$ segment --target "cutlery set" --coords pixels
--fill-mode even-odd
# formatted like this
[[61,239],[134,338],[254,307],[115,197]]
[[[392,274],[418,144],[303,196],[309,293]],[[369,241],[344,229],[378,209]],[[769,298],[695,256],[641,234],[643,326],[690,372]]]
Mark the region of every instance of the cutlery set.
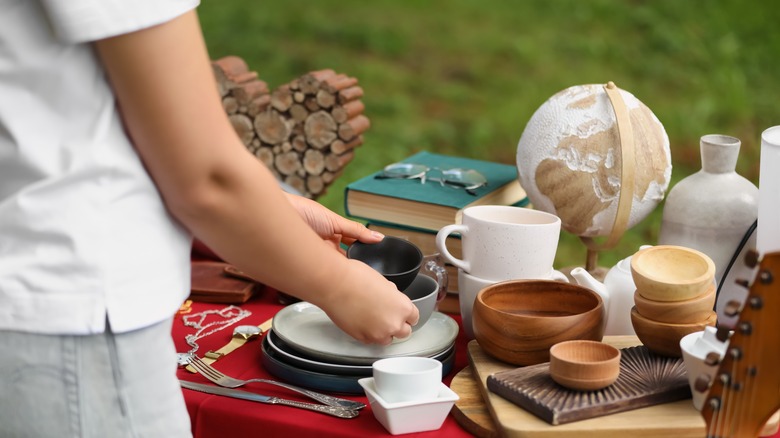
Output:
[[[261,378],[242,380],[228,376],[202,361],[198,356],[193,356],[189,364],[203,376],[219,386],[215,386],[182,380],[180,380],[181,387],[206,393],[270,404],[276,404],[305,409],[330,415],[340,418],[354,418],[358,416],[358,410],[364,408],[365,404],[355,401],[335,397],[285,383]],[[285,388],[306,396],[321,403],[319,404],[287,399],[234,389],[252,382],[269,384]]]

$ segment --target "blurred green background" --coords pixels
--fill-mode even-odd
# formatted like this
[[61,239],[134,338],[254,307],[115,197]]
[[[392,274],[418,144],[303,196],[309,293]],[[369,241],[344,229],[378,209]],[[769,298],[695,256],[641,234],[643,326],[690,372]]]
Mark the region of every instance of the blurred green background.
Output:
[[[737,171],[758,185],[760,134],[764,129],[780,123],[780,82],[777,78],[780,55],[780,10],[774,2],[715,1],[545,0],[510,1],[436,0],[427,1],[357,0],[284,1],[204,0],[198,10],[212,59],[237,54],[273,89],[309,71],[328,68],[356,77],[364,90],[365,113],[373,123],[353,161],[319,201],[342,215],[344,185],[421,150],[515,164],[516,146],[527,122],[536,109],[556,92],[574,85],[613,81],[647,105],[663,123],[670,140],[673,168],[671,185],[700,169],[699,137],[715,133],[735,136],[743,140]],[[661,203],[649,217],[628,231],[618,246],[599,255],[599,265],[607,266],[636,251],[641,244],[656,243],[663,207]],[[555,267],[584,265],[586,251],[579,239],[563,231]]]

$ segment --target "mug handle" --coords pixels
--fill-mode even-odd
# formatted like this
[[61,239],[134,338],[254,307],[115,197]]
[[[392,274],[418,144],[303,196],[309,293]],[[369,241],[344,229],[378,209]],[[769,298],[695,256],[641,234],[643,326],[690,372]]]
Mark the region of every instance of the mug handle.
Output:
[[423,274],[433,274],[431,276],[437,281],[438,287],[437,302],[442,300],[446,295],[449,280],[447,271],[445,267],[441,255],[438,253],[423,257]]
[[441,256],[448,262],[466,272],[470,272],[470,262],[462,260],[455,257],[450,253],[446,246],[446,238],[451,234],[456,232],[460,233],[463,238],[468,231],[468,226],[461,224],[450,224],[441,228],[437,233],[435,241],[437,249],[441,252]]

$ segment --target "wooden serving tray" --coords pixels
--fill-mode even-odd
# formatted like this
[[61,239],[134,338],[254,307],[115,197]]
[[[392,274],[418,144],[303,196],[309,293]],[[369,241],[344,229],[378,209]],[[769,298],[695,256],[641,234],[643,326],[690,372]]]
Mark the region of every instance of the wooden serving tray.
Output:
[[674,358],[659,356],[651,353],[644,345],[621,348],[620,375],[612,385],[596,391],[573,391],[557,384],[551,377],[549,371],[549,362],[500,372],[487,376],[487,387],[491,391],[502,396],[553,425],[563,424],[567,423],[690,398],[691,394],[685,367],[681,358]]
[[[673,436],[677,438],[699,438],[705,435],[705,423],[699,412],[695,409],[690,399],[650,406],[600,417],[586,419],[565,424],[553,425],[499,395],[488,390],[487,383],[488,376],[494,373],[515,369],[518,367],[497,360],[489,356],[481,349],[476,341],[471,341],[468,345],[468,354],[472,371],[491,415],[503,436],[532,438],[543,437],[574,437],[578,438],[597,437],[644,437]],[[617,336],[605,337],[604,341],[618,348],[642,345],[635,336]]]

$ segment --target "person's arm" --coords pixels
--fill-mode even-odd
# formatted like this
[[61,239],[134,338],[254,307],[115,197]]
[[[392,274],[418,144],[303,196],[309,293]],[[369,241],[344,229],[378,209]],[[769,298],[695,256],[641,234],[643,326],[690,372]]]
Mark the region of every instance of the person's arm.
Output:
[[[406,337],[418,318],[415,306],[389,282],[364,263],[346,259],[309,227],[289,201],[268,169],[245,148],[230,124],[221,104],[197,17],[194,11],[162,25],[95,42],[97,52],[108,73],[129,135],[161,193],[170,212],[196,236],[223,258],[254,278],[321,307],[338,326],[357,339],[366,342],[389,343],[393,336]],[[369,233],[360,224],[356,233]]]

